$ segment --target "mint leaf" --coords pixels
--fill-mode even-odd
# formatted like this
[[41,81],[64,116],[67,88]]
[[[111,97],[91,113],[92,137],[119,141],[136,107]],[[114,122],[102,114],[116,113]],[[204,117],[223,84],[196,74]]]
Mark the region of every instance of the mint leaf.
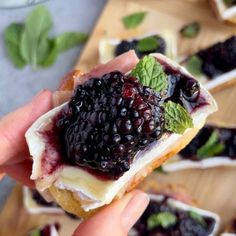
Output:
[[30,236],[40,236],[40,234],[41,234],[39,229],[37,229],[33,230],[30,234]]
[[169,102],[163,104],[163,106],[165,110],[165,129],[172,132],[180,134],[183,134],[186,129],[188,128],[192,128],[193,126],[192,118],[190,116],[186,109],[179,104],[175,103],[171,101],[167,101]]
[[168,228],[169,226],[174,225],[177,221],[177,217],[173,214],[169,212],[161,212],[159,213],[150,215],[147,221],[147,223],[148,229],[152,229],[156,227],[160,226],[164,228]]
[[25,62],[20,53],[20,50],[19,41],[22,35],[22,33],[24,29],[24,25],[20,23],[11,23],[4,31],[4,41],[7,53],[9,57],[17,68],[22,68],[25,66]]
[[198,56],[194,55],[195,56],[191,56],[187,61],[186,68],[192,75],[196,76],[200,76],[202,73],[202,63],[203,63],[201,59]]
[[48,51],[47,56],[44,60],[40,65],[40,66],[44,67],[48,67],[54,64],[58,56],[58,48],[57,48],[55,40],[51,39],[50,41],[50,39],[48,40],[49,46],[49,53]]
[[203,217],[204,216],[202,216],[196,212],[194,211],[190,211],[189,214],[190,217],[204,226],[206,226],[206,223]]
[[223,144],[219,143],[219,138],[218,133],[216,130],[212,132],[209,138],[205,144],[199,148],[197,152],[197,156],[202,159],[209,157],[214,156],[221,153],[225,148],[225,146]]
[[159,44],[156,38],[152,36],[144,38],[139,41],[138,42],[136,47],[138,51],[143,52],[153,51],[157,49],[156,48],[160,45]]
[[20,50],[21,54],[24,59],[28,64],[32,65],[33,68],[37,68],[37,67],[47,56],[47,55],[49,48],[49,43],[47,37],[48,33],[52,26],[52,21],[49,13],[46,7],[45,7],[41,5],[37,7],[27,16],[25,25],[25,29],[22,36],[20,44]]
[[128,15],[122,18],[123,25],[128,29],[133,28],[135,28],[141,24],[145,18],[145,17],[147,13],[147,12],[143,11],[145,12],[139,12]]
[[189,38],[193,38],[197,36],[199,34],[200,30],[200,24],[198,22],[195,22],[191,23],[183,27],[180,31],[180,32],[182,35],[183,36]]
[[56,37],[56,39],[55,39],[58,50],[58,52],[63,52],[71,48],[86,42],[88,38],[88,35],[84,33],[78,32],[66,32]]
[[141,59],[133,70],[132,69],[131,75],[135,77],[140,81],[142,85],[147,86],[157,91],[157,92],[161,92],[166,90],[168,86],[167,76],[164,72],[162,67],[160,63],[158,63],[154,57],[150,56],[146,56]]

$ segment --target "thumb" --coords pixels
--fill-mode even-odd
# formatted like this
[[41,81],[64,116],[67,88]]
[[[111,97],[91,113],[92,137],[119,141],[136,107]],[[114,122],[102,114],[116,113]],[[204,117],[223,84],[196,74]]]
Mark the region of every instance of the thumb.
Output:
[[121,199],[117,201],[106,207],[90,218],[81,223],[72,236],[102,236],[100,235],[107,236],[126,236],[132,227],[142,214],[146,208],[149,202],[149,198],[147,194],[138,190],[134,190],[126,195]]

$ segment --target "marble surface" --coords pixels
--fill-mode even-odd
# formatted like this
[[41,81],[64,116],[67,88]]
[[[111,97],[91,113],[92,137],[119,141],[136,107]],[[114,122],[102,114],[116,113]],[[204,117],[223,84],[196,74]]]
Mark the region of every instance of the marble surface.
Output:
[[[0,118],[28,101],[37,93],[44,88],[48,88],[54,90],[58,85],[60,80],[73,66],[77,60],[79,55],[83,48],[83,46],[72,49],[60,55],[55,64],[51,67],[47,69],[41,69],[34,71],[28,66],[21,70],[15,68],[9,59],[7,58],[3,40],[3,32],[5,27],[12,22],[16,22],[23,21],[27,14],[33,7],[23,7],[25,8],[11,9],[0,9]],[[107,0],[71,0],[61,1],[51,0],[44,3],[51,13],[54,24],[52,35],[57,35],[66,31],[80,31],[89,33],[93,28]],[[0,182],[0,209],[1,209],[15,182],[6,177],[3,181]]]

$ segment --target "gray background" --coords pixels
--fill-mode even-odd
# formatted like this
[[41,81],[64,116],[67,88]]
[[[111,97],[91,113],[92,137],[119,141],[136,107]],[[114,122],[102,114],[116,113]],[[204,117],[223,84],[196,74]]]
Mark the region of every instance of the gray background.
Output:
[[[20,106],[30,99],[37,93],[44,88],[48,88],[54,90],[58,85],[60,80],[73,66],[77,60],[83,48],[83,47],[74,48],[60,55],[55,64],[51,67],[47,69],[41,69],[34,71],[28,66],[21,70],[15,68],[11,62],[7,57],[3,41],[3,31],[6,26],[13,22],[23,21],[28,12],[33,8],[31,7],[23,7],[25,8],[11,9],[0,9],[0,117],[1,117]],[[90,33],[98,18],[100,13],[106,2],[106,0],[65,0],[63,1],[51,0],[45,3],[51,13],[54,24],[52,35],[57,35],[66,31],[80,31]],[[0,182],[0,209],[1,209],[11,189],[14,182],[8,178],[6,178]]]

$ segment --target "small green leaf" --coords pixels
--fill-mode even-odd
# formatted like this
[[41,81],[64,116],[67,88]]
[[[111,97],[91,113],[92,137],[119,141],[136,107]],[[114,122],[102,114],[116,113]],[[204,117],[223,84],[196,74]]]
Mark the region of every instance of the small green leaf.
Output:
[[30,234],[30,236],[40,236],[41,234],[39,229],[37,229],[33,230]]
[[145,18],[145,17],[147,13],[148,12],[136,12],[138,13],[134,13],[126,16],[122,18],[122,21],[124,25],[127,29],[134,28],[135,28],[141,24]]
[[67,32],[57,36],[56,40],[56,44],[58,49],[58,52],[63,52],[71,48],[86,42],[88,38],[88,35],[84,33],[78,32]]
[[49,43],[47,37],[48,37],[48,33],[52,26],[52,21],[49,13],[47,9],[47,8],[42,5],[33,9],[33,11],[27,16],[25,25],[25,29],[23,33],[21,38],[20,49],[21,54],[25,61],[29,64],[34,68],[37,68],[40,63],[42,63],[43,60],[47,58],[49,47]]
[[214,156],[223,152],[225,148],[224,144],[219,143],[219,138],[218,133],[216,130],[212,132],[209,138],[205,144],[199,148],[197,152],[197,156],[202,159],[209,157]]
[[179,104],[175,103],[171,101],[167,101],[169,102],[163,104],[163,106],[165,110],[165,129],[172,132],[180,134],[183,134],[186,129],[188,128],[192,128],[193,126],[192,118],[190,116],[186,109]]
[[158,213],[150,215],[147,221],[147,223],[148,229],[152,229],[156,227],[160,226],[164,228],[168,228],[170,226],[174,225],[177,221],[177,217],[173,214],[169,212],[161,212],[159,213]]
[[203,217],[204,216],[202,216],[196,212],[194,211],[190,211],[189,214],[190,217],[204,226],[206,226],[206,223]]
[[40,65],[40,66],[44,67],[48,67],[52,66],[55,62],[57,58],[58,54],[58,51],[55,40],[48,40],[49,46],[49,52],[47,56],[44,60]]
[[152,51],[156,50],[159,45],[159,44],[156,38],[152,36],[148,37],[147,37],[140,40],[137,44],[137,50],[141,52],[145,52]]
[[198,56],[194,55],[195,56],[191,56],[187,61],[186,68],[192,75],[196,76],[200,76],[202,73],[202,63],[203,63],[201,59]]
[[20,53],[20,40],[24,29],[24,25],[20,23],[11,23],[4,31],[4,41],[7,53],[9,57],[17,68],[22,68],[25,66],[25,62]]
[[136,77],[141,83],[142,85],[147,86],[157,91],[157,92],[161,92],[166,90],[168,86],[167,76],[164,72],[162,67],[160,63],[158,63],[154,57],[150,56],[146,56],[141,59],[133,70],[132,69],[131,75]]
[[197,36],[200,31],[200,27],[201,28],[199,23],[198,22],[194,22],[192,23],[191,23],[183,27],[180,31],[180,32],[182,35],[182,36],[190,38],[193,38]]

